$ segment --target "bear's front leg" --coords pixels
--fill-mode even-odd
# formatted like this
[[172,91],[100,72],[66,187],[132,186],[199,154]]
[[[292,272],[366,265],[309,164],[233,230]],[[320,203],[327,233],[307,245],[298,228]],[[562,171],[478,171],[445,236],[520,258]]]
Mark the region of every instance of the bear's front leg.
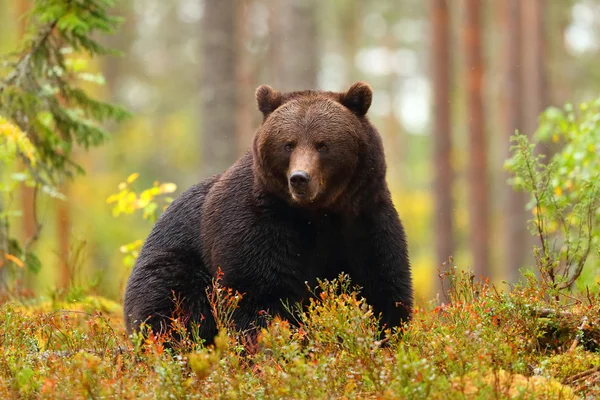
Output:
[[351,255],[350,261],[351,269],[350,275],[354,282],[362,287],[362,294],[369,304],[373,306],[376,315],[381,313],[381,323],[390,328],[410,320],[412,314],[413,300],[413,292],[411,272],[405,233],[397,213],[391,201],[387,201],[384,205],[372,208],[376,211],[367,213],[360,218],[358,225],[355,229],[350,251]]
[[249,218],[244,220],[252,221],[251,228],[233,232],[223,240],[217,242],[213,254],[219,255],[213,261],[213,265],[219,265],[222,271],[221,280],[222,285],[240,293],[242,298],[232,316],[235,329],[241,332],[257,332],[268,324],[269,317],[280,316],[285,319],[291,317],[284,304],[287,300],[292,307],[295,302],[301,301],[308,293],[305,283],[308,269],[299,238],[294,229],[278,219],[265,217],[264,220],[254,221]]

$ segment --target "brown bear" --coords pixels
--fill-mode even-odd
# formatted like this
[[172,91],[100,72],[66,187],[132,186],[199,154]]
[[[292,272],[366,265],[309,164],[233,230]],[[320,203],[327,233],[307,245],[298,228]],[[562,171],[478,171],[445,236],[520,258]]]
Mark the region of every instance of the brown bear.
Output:
[[242,293],[243,297],[232,317],[236,328],[244,331],[265,325],[264,314],[288,317],[284,303],[300,302],[310,294],[306,286],[314,287],[318,278],[334,279],[342,272],[347,273],[385,325],[394,327],[410,319],[413,302],[412,280],[404,229],[393,205],[386,181],[386,164],[380,135],[366,116],[372,100],[372,90],[368,84],[359,81],[344,93],[307,90],[282,94],[265,85],[256,90],[256,99],[264,120],[254,136],[252,149],[225,172],[191,187],[170,205],[155,225],[143,247],[127,284],[124,308],[128,332],[137,329],[144,320],[155,332],[168,330],[174,310],[174,295],[182,301],[178,306],[186,315],[188,324],[199,324],[199,336],[210,343],[217,331],[206,293],[207,288],[220,269],[222,273],[221,284]]

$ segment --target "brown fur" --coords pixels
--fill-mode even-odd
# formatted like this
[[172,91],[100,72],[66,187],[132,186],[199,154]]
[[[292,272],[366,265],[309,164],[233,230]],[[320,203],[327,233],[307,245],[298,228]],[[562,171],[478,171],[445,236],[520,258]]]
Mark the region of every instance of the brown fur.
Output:
[[140,322],[147,319],[153,329],[164,330],[175,311],[171,298],[174,294],[182,299],[182,308],[189,324],[200,323],[200,337],[211,342],[217,331],[205,290],[222,270],[222,285],[245,294],[233,316],[236,329],[256,332],[255,328],[265,325],[264,312],[286,318],[291,317],[281,301],[302,302],[310,295],[305,286],[315,287],[318,278],[333,279],[343,272],[347,273],[388,327],[396,326],[410,319],[412,306],[412,280],[404,231],[385,181],[386,165],[380,136],[366,116],[373,94],[367,84],[359,82],[343,93],[311,91],[280,93],[267,86],[260,86],[255,93],[258,107],[263,114],[263,122],[256,132],[252,149],[225,172],[190,188],[171,204],[156,224],[141,251],[128,283],[125,299],[125,313],[128,330],[138,329]]
[[[253,144],[254,169],[260,189],[280,196],[291,205],[317,209],[329,208],[344,209],[349,213],[358,208],[355,188],[361,187],[364,182],[365,174],[355,173],[361,168],[371,168],[370,175],[380,182],[385,176],[385,164],[381,142],[365,115],[371,103],[372,95],[370,85],[358,81],[345,93],[313,91],[294,92],[282,94],[267,86],[260,86],[256,92],[257,103],[264,116],[263,124],[256,133]],[[288,183],[291,172],[298,169],[307,171],[311,177],[309,191],[310,195],[306,200],[295,199],[290,192]],[[284,147],[290,143],[294,149],[288,153]],[[326,145],[327,151],[318,151],[321,145]]]

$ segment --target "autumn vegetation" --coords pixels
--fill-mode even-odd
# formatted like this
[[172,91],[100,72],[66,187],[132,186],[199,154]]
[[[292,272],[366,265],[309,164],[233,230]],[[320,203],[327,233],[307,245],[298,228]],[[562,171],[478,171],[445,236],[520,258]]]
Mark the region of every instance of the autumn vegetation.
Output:
[[[600,288],[596,277],[600,250],[600,98],[542,109],[532,134],[511,131],[506,137],[507,154],[503,157],[509,211],[518,208],[518,223],[529,230],[520,240],[531,259],[529,268],[516,269],[509,283],[486,279],[488,250],[475,246],[474,270],[447,257],[431,280],[439,283],[439,295],[419,301],[410,323],[394,331],[386,330],[345,274],[310,289],[314,295],[304,307],[288,304],[296,318],[291,322],[272,317],[254,345],[231,326],[231,313],[244,296],[214,282],[208,293],[219,332],[214,345],[206,346],[174,315],[175,338],[148,332],[126,336],[121,304],[101,294],[96,281],[81,271],[83,249],[72,245],[60,264],[61,285],[42,294],[31,291],[26,278],[52,267],[34,251],[41,226],[33,213],[33,231],[24,240],[15,234],[14,221],[24,215],[16,203],[17,192],[30,193],[34,202],[40,198],[65,199],[70,195],[63,189],[85,171],[72,152],[92,151],[109,139],[109,128],[131,116],[125,109],[92,96],[92,86],[106,84],[102,76],[88,71],[94,58],[114,54],[97,36],[115,32],[121,19],[110,16],[111,0],[38,0],[30,10],[27,32],[20,48],[0,60],[0,399],[119,398],[249,398],[514,399],[590,399],[600,397]],[[435,206],[445,216],[435,223],[447,236],[437,236],[436,252],[447,255],[455,246],[451,213],[453,176],[450,159],[450,73],[442,66],[451,62],[445,41],[450,30],[447,2],[437,0],[433,3],[435,79],[435,135],[436,189],[446,201]],[[153,222],[168,205],[178,186],[133,173],[114,183],[113,193],[101,201],[107,205],[105,222],[126,231],[134,218]],[[474,119],[468,127],[473,169],[471,193],[473,236],[489,245],[489,225],[477,225],[487,217],[484,167],[486,163],[482,119]],[[468,64],[473,70],[483,69],[478,39],[480,27],[478,1],[468,0],[468,19],[462,32]],[[144,238],[130,236],[118,249],[123,270],[131,269]],[[480,76],[467,76],[469,112],[483,118]],[[232,122],[213,109],[212,119],[225,130]],[[504,11],[508,22],[518,2],[506,1]],[[518,38],[509,36],[507,44],[516,58]],[[519,87],[510,86],[506,97],[516,102]],[[212,84],[223,78],[208,70],[204,78]],[[509,120],[519,121],[519,111],[508,107]],[[524,263],[522,253],[507,258],[511,262]],[[236,22],[212,20],[213,28]],[[506,80],[518,72],[506,66]],[[314,34],[314,25],[304,27]]]

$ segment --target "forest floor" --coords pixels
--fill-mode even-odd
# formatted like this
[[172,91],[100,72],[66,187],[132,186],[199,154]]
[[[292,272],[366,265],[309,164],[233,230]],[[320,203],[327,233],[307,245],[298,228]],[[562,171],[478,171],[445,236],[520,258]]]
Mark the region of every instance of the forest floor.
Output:
[[[600,303],[598,295],[573,296],[565,307],[548,299],[543,286],[532,280],[505,294],[486,284],[476,284],[466,272],[452,276],[451,305],[442,305],[438,300],[415,310],[412,322],[400,333],[380,332],[371,310],[344,280],[324,284],[315,300],[298,316],[299,328],[277,318],[260,334],[257,349],[250,355],[237,335],[223,328],[214,345],[207,348],[193,341],[177,343],[177,354],[165,349],[163,338],[126,337],[120,304],[91,295],[71,303],[57,300],[27,306],[14,302],[4,303],[0,315],[0,398],[41,398],[56,399],[79,398],[233,398],[308,399],[327,398],[488,399],[492,398],[553,399],[600,398]],[[220,305],[227,303],[227,298],[216,298]]]

